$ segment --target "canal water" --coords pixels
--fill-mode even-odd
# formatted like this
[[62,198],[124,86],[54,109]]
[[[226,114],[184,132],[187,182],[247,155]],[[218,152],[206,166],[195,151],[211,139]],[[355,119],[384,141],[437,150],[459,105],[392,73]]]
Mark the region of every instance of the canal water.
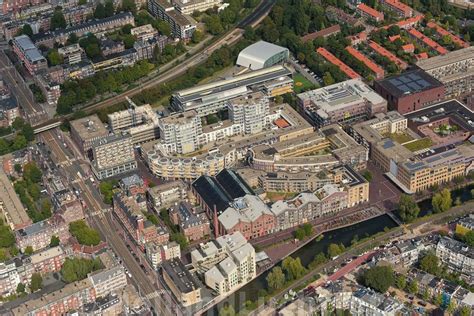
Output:
[[[467,186],[462,188],[451,191],[451,195],[453,202],[459,197],[462,203],[463,203],[472,199],[471,190],[474,189],[474,184],[471,184]],[[420,208],[420,212],[419,217],[421,217],[427,215],[432,214],[433,210],[432,205],[432,198],[421,201],[418,204]]]
[[[356,234],[359,239],[373,235],[384,230],[384,228],[391,228],[397,225],[388,215],[384,215],[350,226],[325,233],[323,238],[318,241],[315,239],[291,255],[295,258],[299,257],[303,265],[306,266],[311,262],[318,253],[322,252],[326,253],[328,247],[331,243],[342,244],[349,246]],[[264,273],[243,287],[213,309],[212,309],[205,315],[218,315],[218,310],[224,303],[228,303],[234,306],[236,313],[242,308],[244,303],[248,300],[256,301],[258,297],[258,291],[262,289],[266,289],[266,277],[271,270],[264,272]]]

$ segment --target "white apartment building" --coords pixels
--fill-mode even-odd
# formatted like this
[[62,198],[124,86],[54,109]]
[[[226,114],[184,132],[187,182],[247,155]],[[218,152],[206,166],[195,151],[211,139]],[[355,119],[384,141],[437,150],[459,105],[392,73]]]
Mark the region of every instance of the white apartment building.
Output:
[[58,48],[58,52],[63,58],[65,64],[73,65],[74,64],[81,62],[83,57],[85,53],[83,49],[81,48],[79,44],[73,44],[64,47]]
[[17,285],[21,282],[20,276],[17,270],[15,262],[12,260],[0,263],[0,280],[2,280],[0,283],[0,295],[7,296],[12,293],[16,292]]
[[168,152],[173,153],[185,154],[197,150],[198,146],[198,137],[202,132],[201,120],[196,111],[192,110],[166,117],[160,118],[158,124],[159,124],[161,143]]
[[194,12],[196,11],[198,12],[202,12],[215,7],[219,7],[223,2],[223,0],[174,0],[173,2],[176,9],[182,14],[190,15]]
[[267,117],[270,113],[269,108],[269,99],[262,92],[258,92],[251,94],[232,99],[228,103],[229,117],[232,122],[243,126],[243,130],[245,134],[253,134],[258,133],[264,130],[267,124]]
[[135,159],[131,135],[127,134],[116,134],[107,136],[96,141],[92,145],[93,158],[92,167],[94,173],[98,179],[102,179],[110,177],[133,170],[137,169],[137,163]]
[[158,36],[158,31],[154,29],[152,25],[151,24],[148,24],[137,27],[131,29],[131,35],[135,36],[138,42],[139,41],[147,41],[157,36]]
[[349,304],[349,310],[351,315],[372,316],[393,316],[398,315],[398,312],[403,308],[403,304],[397,301],[391,297],[387,297],[370,289],[366,288],[361,288],[351,294]]
[[240,232],[235,233],[222,236],[203,245],[191,252],[192,265],[199,273],[203,274],[206,285],[214,291],[218,295],[226,295],[232,292],[236,289],[246,284],[256,276],[256,270],[255,249],[251,246]]
[[157,212],[162,208],[187,199],[188,195],[186,185],[183,181],[175,180],[177,181],[167,182],[147,189],[147,197],[149,205],[152,208]]
[[123,265],[117,265],[117,266],[89,275],[89,278],[95,290],[96,297],[104,297],[109,294],[126,286],[127,284],[127,280]]
[[469,282],[474,282],[474,248],[470,247],[466,244],[453,239],[448,237],[441,237],[437,245],[436,250],[436,254],[441,261],[453,272],[460,273],[462,278]]
[[131,135],[133,145],[156,139],[159,135],[159,128],[158,126],[159,118],[157,114],[148,103],[137,107],[133,106],[129,109],[112,113],[108,115],[108,121],[110,127],[114,133],[125,131]]

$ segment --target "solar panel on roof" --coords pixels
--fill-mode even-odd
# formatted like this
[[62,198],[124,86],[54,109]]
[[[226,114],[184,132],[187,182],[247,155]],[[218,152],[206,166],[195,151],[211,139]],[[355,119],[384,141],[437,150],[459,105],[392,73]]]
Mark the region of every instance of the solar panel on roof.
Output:
[[408,86],[403,84],[404,85],[397,86],[398,89],[404,92],[409,92],[411,90]]
[[425,80],[423,79],[419,80],[418,79],[417,84],[418,84],[424,88],[431,86],[432,85]]
[[400,76],[402,77],[398,78],[401,82],[406,83],[410,82],[411,80],[409,77],[405,76]]
[[421,85],[420,87],[416,82],[410,82],[406,84],[412,89],[410,90],[419,90],[421,89]]

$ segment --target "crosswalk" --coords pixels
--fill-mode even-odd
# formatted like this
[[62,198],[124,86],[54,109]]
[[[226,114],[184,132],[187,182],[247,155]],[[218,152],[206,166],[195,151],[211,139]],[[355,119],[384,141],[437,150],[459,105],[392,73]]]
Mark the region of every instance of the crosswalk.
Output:
[[159,296],[159,292],[158,291],[154,291],[154,292],[149,293],[144,296],[148,299],[153,299]]

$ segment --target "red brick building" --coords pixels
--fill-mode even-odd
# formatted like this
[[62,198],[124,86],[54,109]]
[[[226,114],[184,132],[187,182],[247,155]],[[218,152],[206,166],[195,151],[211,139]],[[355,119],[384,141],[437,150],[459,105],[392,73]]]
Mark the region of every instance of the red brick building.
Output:
[[396,110],[402,114],[411,112],[417,110],[444,99],[445,97],[445,89],[443,84],[422,70],[416,70],[374,82],[374,90],[387,100],[390,109]]
[[198,213],[196,208],[193,208],[190,203],[185,202],[181,202],[170,209],[169,213],[171,220],[174,224],[179,226],[179,230],[185,235],[188,241],[194,241],[202,239],[206,236],[208,236],[211,234],[210,227],[210,222],[203,209],[202,211]]

